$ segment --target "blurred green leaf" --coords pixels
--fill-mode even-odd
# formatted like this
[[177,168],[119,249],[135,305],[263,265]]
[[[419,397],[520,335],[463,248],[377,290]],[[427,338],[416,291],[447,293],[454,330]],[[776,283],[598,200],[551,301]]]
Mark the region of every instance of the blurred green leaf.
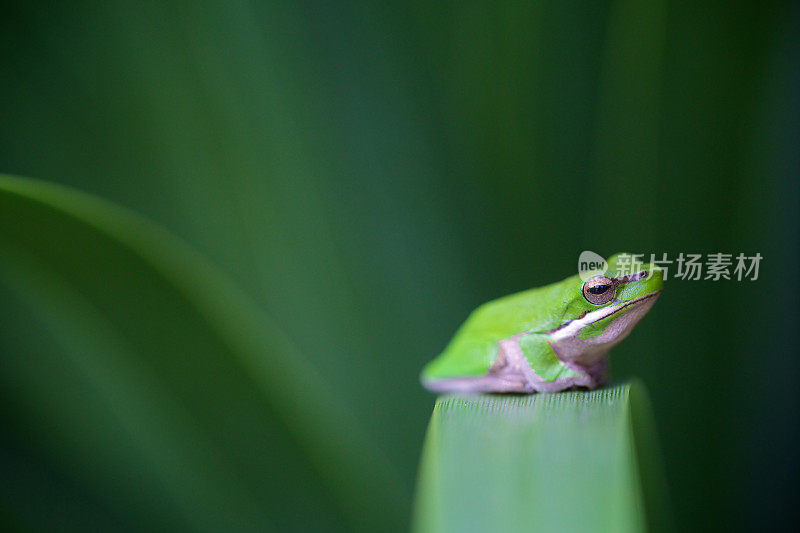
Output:
[[[780,274],[800,262],[797,216],[800,34],[798,2],[491,2],[416,2],[348,3],[188,0],[110,2],[6,2],[0,20],[0,171],[47,178],[134,209],[184,239],[220,267],[291,339],[390,458],[410,491],[431,399],[416,382],[420,367],[438,352],[470,310],[484,301],[564,277],[581,250],[683,253],[762,253],[763,275],[754,283],[700,281],[671,283],[649,322],[613,351],[614,376],[640,376],[651,387],[679,527],[689,529],[777,529],[800,520],[793,490],[800,474],[798,396],[800,358],[796,358],[797,289]],[[0,512],[59,508],[63,516],[99,516],[94,495],[36,447],[52,431],[50,418],[23,418],[22,400],[42,406],[36,394],[55,396],[67,377],[56,341],[43,333],[42,313],[30,311],[0,282],[3,418],[0,452],[12,478],[28,479],[31,497],[15,496]],[[250,479],[266,478],[255,490],[276,524],[296,526],[320,515],[318,482],[297,475],[304,460],[278,430]],[[49,361],[55,381],[25,386],[10,367],[33,357]],[[162,517],[157,495],[150,506],[140,502],[138,515]],[[78,496],[45,501],[42,494],[51,489]],[[259,447],[265,435],[235,434]],[[43,427],[39,440],[30,438],[38,423]]]
[[[0,282],[44,328],[35,329],[23,320],[8,334],[26,344],[25,350],[15,350],[4,363],[3,375],[9,434],[24,440],[45,467],[54,465],[69,481],[71,498],[95,502],[112,519],[132,527],[176,525],[198,530],[329,528],[340,522],[340,511],[351,524],[366,529],[404,524],[404,492],[389,464],[354,419],[327,390],[325,382],[259,310],[204,259],[157,226],[128,211],[81,193],[40,181],[0,176]],[[44,485],[21,475],[2,490],[17,500],[12,507],[24,515],[25,498],[48,499]],[[54,342],[43,350],[33,346],[40,335],[51,336]],[[48,523],[39,506],[32,520]],[[57,509],[51,509],[50,521],[58,522]],[[23,491],[27,483],[39,490]],[[272,501],[277,492],[285,498]]]
[[653,467],[657,462],[658,451],[650,438],[639,435],[653,430],[643,419],[650,419],[648,400],[642,386],[636,382],[603,390],[522,396],[442,397],[437,401],[429,427],[422,459],[415,511],[415,529],[420,532],[469,531],[633,531],[670,529],[664,507],[663,485]]

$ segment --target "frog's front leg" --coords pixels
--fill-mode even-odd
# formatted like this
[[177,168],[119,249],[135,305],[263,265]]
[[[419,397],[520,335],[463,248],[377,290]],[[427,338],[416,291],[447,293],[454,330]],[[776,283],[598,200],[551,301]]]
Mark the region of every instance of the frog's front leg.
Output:
[[500,352],[512,367],[522,373],[525,377],[531,390],[539,392],[554,392],[577,387],[592,389],[599,387],[605,382],[606,370],[606,360],[604,356],[591,368],[587,368],[565,362],[559,359],[553,349],[553,341],[547,334],[535,333],[523,333],[499,342]]

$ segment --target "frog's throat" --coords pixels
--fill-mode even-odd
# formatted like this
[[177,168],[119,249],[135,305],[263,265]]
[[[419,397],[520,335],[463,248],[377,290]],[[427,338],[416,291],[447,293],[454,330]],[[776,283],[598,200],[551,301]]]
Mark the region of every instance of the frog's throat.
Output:
[[[592,365],[602,358],[610,348],[624,339],[638,322],[651,308],[661,291],[659,290],[614,306],[605,307],[591,312],[578,319],[572,320],[555,329],[548,332],[551,346],[559,359],[563,361],[583,365]],[[623,310],[627,310],[624,314],[612,320],[599,335],[583,339],[579,338],[580,332],[587,326],[616,314]]]

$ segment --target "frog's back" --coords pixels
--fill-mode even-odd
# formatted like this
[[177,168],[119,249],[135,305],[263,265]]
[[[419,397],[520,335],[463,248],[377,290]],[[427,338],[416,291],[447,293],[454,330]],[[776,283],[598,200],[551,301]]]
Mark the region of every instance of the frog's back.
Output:
[[458,376],[475,376],[485,374],[497,356],[498,342],[523,332],[547,331],[557,325],[561,317],[554,315],[554,310],[561,306],[542,306],[541,301],[560,301],[563,290],[562,282],[513,294],[485,303],[473,311],[456,333],[443,352],[423,369],[422,378],[427,379],[435,379]]

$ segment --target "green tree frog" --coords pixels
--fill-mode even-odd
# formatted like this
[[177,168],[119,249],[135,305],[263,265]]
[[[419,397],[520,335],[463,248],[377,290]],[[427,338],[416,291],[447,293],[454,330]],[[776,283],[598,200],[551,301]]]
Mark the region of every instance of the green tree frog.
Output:
[[625,338],[639,321],[650,309],[660,294],[663,282],[662,271],[652,264],[644,264],[631,273],[630,264],[620,260],[622,253],[609,258],[606,270],[594,272],[589,276],[574,275],[560,282],[514,294],[483,304],[472,312],[440,355],[424,367],[420,378],[424,386],[433,392],[458,392],[517,393],[554,392],[575,388],[595,389],[607,381],[607,351]]

